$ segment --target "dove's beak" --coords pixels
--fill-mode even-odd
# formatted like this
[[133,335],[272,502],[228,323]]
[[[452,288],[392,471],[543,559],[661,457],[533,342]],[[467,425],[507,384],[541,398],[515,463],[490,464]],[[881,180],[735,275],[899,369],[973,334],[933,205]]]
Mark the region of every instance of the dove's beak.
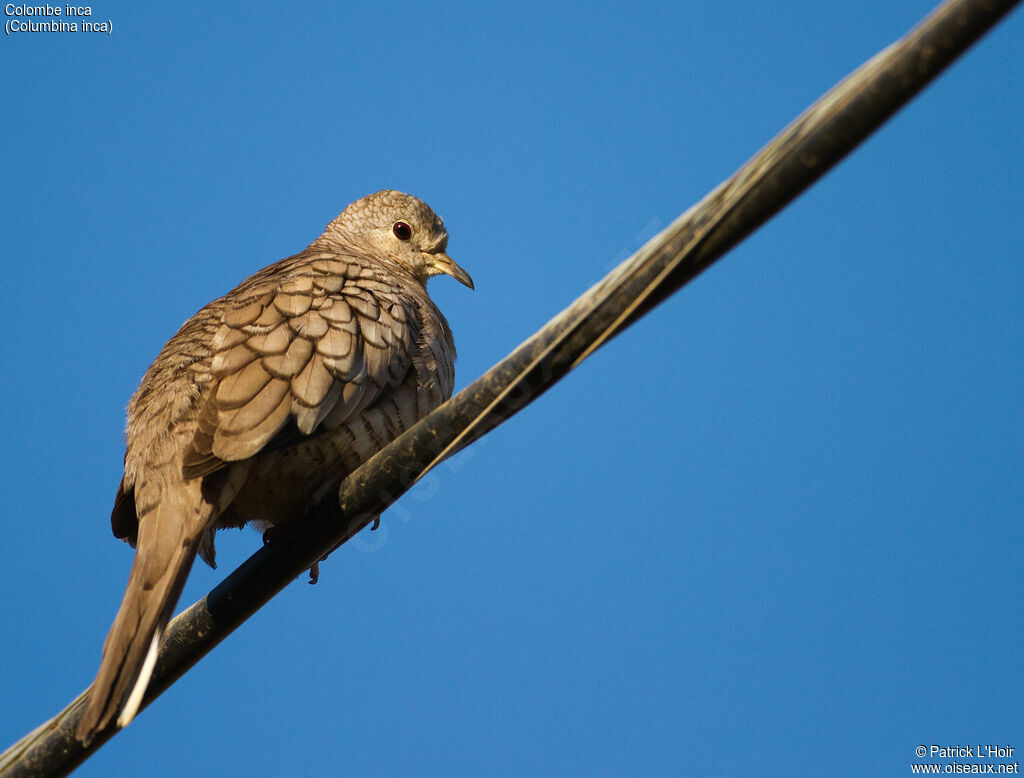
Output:
[[468,273],[445,253],[441,252],[433,255],[433,267],[439,273],[447,274],[471,289],[475,289],[472,279]]

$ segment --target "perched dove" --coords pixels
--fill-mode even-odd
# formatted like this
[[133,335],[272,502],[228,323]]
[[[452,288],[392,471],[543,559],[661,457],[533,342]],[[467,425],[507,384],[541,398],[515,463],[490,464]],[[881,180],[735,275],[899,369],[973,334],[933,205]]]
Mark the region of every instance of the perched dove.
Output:
[[177,602],[196,554],[214,564],[214,530],[251,523],[264,529],[301,519],[309,507],[337,498],[337,486],[348,473],[452,395],[455,349],[447,321],[425,292],[427,278],[444,273],[472,288],[472,278],[445,253],[448,236],[442,220],[421,200],[396,191],[381,191],[350,204],[305,251],[264,268],[190,318],[162,349],[129,404],[125,469],[110,518],[114,534],[137,548],[126,593],[104,645],[101,664],[75,735],[86,744],[115,717],[122,728],[136,715],[155,664],[160,638]]

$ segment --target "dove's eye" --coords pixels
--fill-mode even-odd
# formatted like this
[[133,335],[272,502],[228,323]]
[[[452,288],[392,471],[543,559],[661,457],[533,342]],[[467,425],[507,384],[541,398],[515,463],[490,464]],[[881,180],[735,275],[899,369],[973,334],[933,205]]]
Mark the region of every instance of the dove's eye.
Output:
[[403,221],[396,221],[393,226],[393,233],[400,241],[408,241],[412,235],[412,229],[409,224]]

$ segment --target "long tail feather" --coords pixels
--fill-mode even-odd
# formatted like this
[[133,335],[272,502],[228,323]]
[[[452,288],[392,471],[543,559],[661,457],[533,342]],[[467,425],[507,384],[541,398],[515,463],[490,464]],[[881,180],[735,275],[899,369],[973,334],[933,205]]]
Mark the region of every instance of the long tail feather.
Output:
[[104,645],[100,667],[90,691],[88,701],[76,728],[76,737],[86,744],[118,714],[118,726],[124,727],[138,711],[155,665],[160,638],[179,598],[197,552],[197,506],[191,503],[198,490],[184,486],[179,493],[167,494],[154,509],[140,519],[137,549],[124,598]]

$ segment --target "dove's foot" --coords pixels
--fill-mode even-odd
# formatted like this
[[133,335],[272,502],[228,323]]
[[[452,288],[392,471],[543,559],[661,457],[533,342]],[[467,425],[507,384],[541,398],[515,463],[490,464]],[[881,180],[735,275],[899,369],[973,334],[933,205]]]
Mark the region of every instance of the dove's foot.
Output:
[[280,537],[282,533],[282,528],[273,525],[268,527],[263,531],[262,540],[264,546],[269,545],[274,542],[274,540]]

